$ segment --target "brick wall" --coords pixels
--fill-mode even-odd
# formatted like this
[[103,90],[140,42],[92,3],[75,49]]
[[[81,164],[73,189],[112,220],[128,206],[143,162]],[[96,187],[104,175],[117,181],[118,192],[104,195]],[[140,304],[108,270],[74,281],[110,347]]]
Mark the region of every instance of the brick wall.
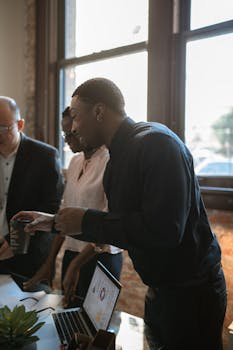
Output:
[[35,0],[24,0],[24,12],[25,16],[24,21],[24,43],[23,47],[24,65],[24,75],[25,85],[24,83],[23,88],[25,103],[25,114],[24,116],[26,121],[25,128],[25,132],[29,137],[34,137],[35,133],[35,74],[36,61],[35,63],[36,45],[36,27],[35,4]]

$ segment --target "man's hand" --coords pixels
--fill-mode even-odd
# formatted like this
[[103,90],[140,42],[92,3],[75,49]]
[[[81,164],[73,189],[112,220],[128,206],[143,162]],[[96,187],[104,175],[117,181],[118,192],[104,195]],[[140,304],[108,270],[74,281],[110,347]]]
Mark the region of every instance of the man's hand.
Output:
[[12,249],[6,240],[7,239],[3,239],[2,243],[1,241],[0,252],[0,260],[3,260],[8,259],[14,256]]
[[51,261],[50,262],[46,261],[31,279],[23,284],[24,290],[29,290],[37,284],[43,281],[47,281],[50,288],[52,288],[53,273],[54,271],[55,266],[55,262]]
[[74,207],[69,207],[59,210],[59,211],[55,217],[55,226],[56,230],[60,231],[62,235],[63,234],[66,235],[77,234],[81,233],[81,230],[83,217],[87,209]]
[[33,233],[38,230],[41,231],[45,231],[50,232],[52,228],[54,217],[56,215],[41,212],[31,211],[21,211],[14,215],[11,220],[24,219],[28,219],[32,221],[24,227],[25,232]]
[[67,270],[65,277],[63,281],[64,293],[64,297],[62,301],[64,307],[69,307],[70,302],[71,302],[78,296],[75,296],[76,291],[78,282],[79,280],[80,270],[84,264],[86,264],[92,258],[96,255],[96,251],[95,249],[96,245],[92,243],[89,243],[71,262]]

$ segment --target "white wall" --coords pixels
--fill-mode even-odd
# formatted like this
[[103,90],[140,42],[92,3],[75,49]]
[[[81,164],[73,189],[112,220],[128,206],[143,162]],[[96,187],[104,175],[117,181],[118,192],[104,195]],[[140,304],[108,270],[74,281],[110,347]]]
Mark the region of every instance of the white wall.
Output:
[[24,0],[0,0],[0,95],[5,95],[14,98],[19,106],[22,116],[24,116],[26,105],[26,97],[24,93],[25,79],[24,50]]

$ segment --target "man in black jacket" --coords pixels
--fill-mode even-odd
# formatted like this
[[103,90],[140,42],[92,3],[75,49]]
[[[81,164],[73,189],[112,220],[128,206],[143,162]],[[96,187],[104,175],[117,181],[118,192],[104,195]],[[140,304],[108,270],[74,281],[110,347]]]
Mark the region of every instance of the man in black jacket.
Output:
[[0,254],[0,273],[8,272],[12,272],[31,277],[45,260],[49,252],[52,241],[52,234],[38,233],[31,237],[28,253],[26,254],[13,256],[9,243],[9,223],[12,216],[20,210],[27,210],[32,208],[39,211],[46,211],[50,213],[54,213],[58,210],[63,189],[63,183],[62,179],[59,159],[57,150],[53,147],[44,143],[26,137],[22,132],[24,125],[24,121],[20,116],[19,108],[13,99],[2,96],[0,98],[0,237],[1,241]]
[[[78,87],[74,93],[71,103],[71,114],[73,118],[72,132],[78,132],[85,142],[93,148],[103,143],[109,148],[110,158],[105,171],[104,180],[104,187],[110,211],[106,213],[97,210],[82,208],[63,208],[55,217],[55,228],[65,234],[79,233],[78,239],[101,243],[106,243],[127,249],[136,270],[148,288],[145,304],[145,323],[151,350],[222,350],[221,334],[226,305],[226,288],[224,276],[221,266],[221,252],[216,236],[212,233],[201,196],[197,179],[194,172],[192,156],[183,142],[167,127],[158,123],[136,123],[125,115],[124,99],[120,90],[113,82],[103,78],[95,78],[87,81]],[[27,229],[32,231],[36,229],[51,230],[53,216],[31,212],[18,214],[19,217],[35,218],[34,223],[28,225]]]

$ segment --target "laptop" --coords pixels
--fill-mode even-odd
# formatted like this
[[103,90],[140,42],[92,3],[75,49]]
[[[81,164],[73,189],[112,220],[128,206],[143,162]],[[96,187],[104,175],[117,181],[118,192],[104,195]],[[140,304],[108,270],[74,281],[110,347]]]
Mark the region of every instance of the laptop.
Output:
[[52,317],[61,342],[63,344],[69,344],[75,331],[88,336],[93,338],[99,329],[107,330],[117,301],[121,290],[121,285],[117,279],[111,274],[101,262],[98,261],[86,295],[83,304],[80,308],[56,311],[52,313]]

